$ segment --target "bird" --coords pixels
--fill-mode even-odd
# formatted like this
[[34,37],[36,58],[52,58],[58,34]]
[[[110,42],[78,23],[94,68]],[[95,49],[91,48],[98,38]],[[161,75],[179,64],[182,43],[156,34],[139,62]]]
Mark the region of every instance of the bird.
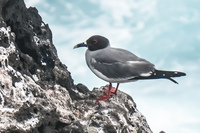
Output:
[[[107,101],[110,97],[112,95],[117,95],[117,91],[120,83],[130,82],[139,80],[152,79],[158,79],[162,78],[167,79],[177,84],[179,83],[172,78],[174,77],[178,77],[187,75],[184,72],[174,71],[156,70],[155,65],[144,59],[137,56],[131,52],[127,50],[124,49],[111,47],[110,44],[109,40],[105,37],[100,35],[94,35],[90,37],[84,42],[78,44],[74,46],[74,50],[76,48],[83,47],[87,47],[87,49],[85,53],[85,56],[86,62],[91,71],[98,77],[103,80],[109,82],[109,86],[105,91],[105,95],[102,96],[98,98],[97,99],[95,103],[98,104],[100,100],[101,101]],[[112,87],[112,83],[117,83],[117,84],[116,88]]]

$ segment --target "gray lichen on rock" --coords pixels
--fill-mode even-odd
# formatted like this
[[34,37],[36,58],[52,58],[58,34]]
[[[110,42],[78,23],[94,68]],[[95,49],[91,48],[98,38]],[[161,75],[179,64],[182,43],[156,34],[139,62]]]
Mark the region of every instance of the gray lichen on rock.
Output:
[[114,95],[108,102],[100,102],[97,106],[95,103],[96,98],[100,96],[104,91],[105,87],[95,88],[91,91],[85,86],[81,84],[74,85],[71,75],[67,68],[59,59],[57,55],[57,52],[52,42],[52,34],[48,25],[43,22],[36,8],[26,8],[23,0],[1,0],[0,3],[0,132],[5,133],[13,132],[28,133],[66,133],[70,132],[79,133],[127,133],[131,132],[136,133],[150,133],[152,132],[147,123],[145,118],[137,109],[135,103],[129,95],[119,91],[117,96]]

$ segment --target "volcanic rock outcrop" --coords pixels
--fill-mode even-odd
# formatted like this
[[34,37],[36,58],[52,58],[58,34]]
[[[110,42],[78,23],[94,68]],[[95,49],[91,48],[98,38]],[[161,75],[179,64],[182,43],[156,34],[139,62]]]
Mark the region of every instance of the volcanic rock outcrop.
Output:
[[109,101],[101,102],[97,105],[95,103],[96,98],[103,94],[105,87],[95,88],[91,91],[87,89],[87,87],[82,84],[74,85],[71,75],[67,68],[58,58],[56,49],[52,42],[52,34],[48,25],[43,22],[36,8],[31,7],[27,9],[23,0],[1,0],[0,3],[0,132],[3,133],[150,133],[152,132],[148,125],[144,116],[137,110],[136,105],[130,96],[118,90],[118,95],[112,97]]

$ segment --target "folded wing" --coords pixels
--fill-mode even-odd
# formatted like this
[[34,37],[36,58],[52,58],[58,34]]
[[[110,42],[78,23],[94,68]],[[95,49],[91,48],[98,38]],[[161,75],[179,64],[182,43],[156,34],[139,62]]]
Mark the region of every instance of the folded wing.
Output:
[[111,48],[109,51],[105,51],[103,55],[96,54],[96,56],[91,58],[90,62],[91,64],[90,68],[91,67],[93,67],[93,70],[100,72],[100,73],[108,78],[114,79],[123,80],[123,81],[131,79],[135,77],[144,76],[150,76],[151,74],[154,70],[154,65],[147,61],[143,59],[138,57],[130,52],[122,49]]

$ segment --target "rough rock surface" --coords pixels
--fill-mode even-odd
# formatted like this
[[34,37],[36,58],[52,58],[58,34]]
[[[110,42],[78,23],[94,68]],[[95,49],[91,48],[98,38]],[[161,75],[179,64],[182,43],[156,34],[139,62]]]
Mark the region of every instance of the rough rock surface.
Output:
[[117,96],[114,95],[108,102],[101,102],[97,105],[94,103],[96,98],[103,94],[105,87],[95,88],[90,92],[83,84],[74,85],[70,73],[65,65],[61,63],[58,58],[56,50],[52,42],[52,34],[47,24],[43,22],[36,8],[31,7],[27,9],[23,1],[24,0],[1,0],[0,3],[0,132],[3,133],[59,133],[150,133],[152,132],[148,125],[144,116],[137,110],[136,105],[130,96],[120,91],[119,91]]

